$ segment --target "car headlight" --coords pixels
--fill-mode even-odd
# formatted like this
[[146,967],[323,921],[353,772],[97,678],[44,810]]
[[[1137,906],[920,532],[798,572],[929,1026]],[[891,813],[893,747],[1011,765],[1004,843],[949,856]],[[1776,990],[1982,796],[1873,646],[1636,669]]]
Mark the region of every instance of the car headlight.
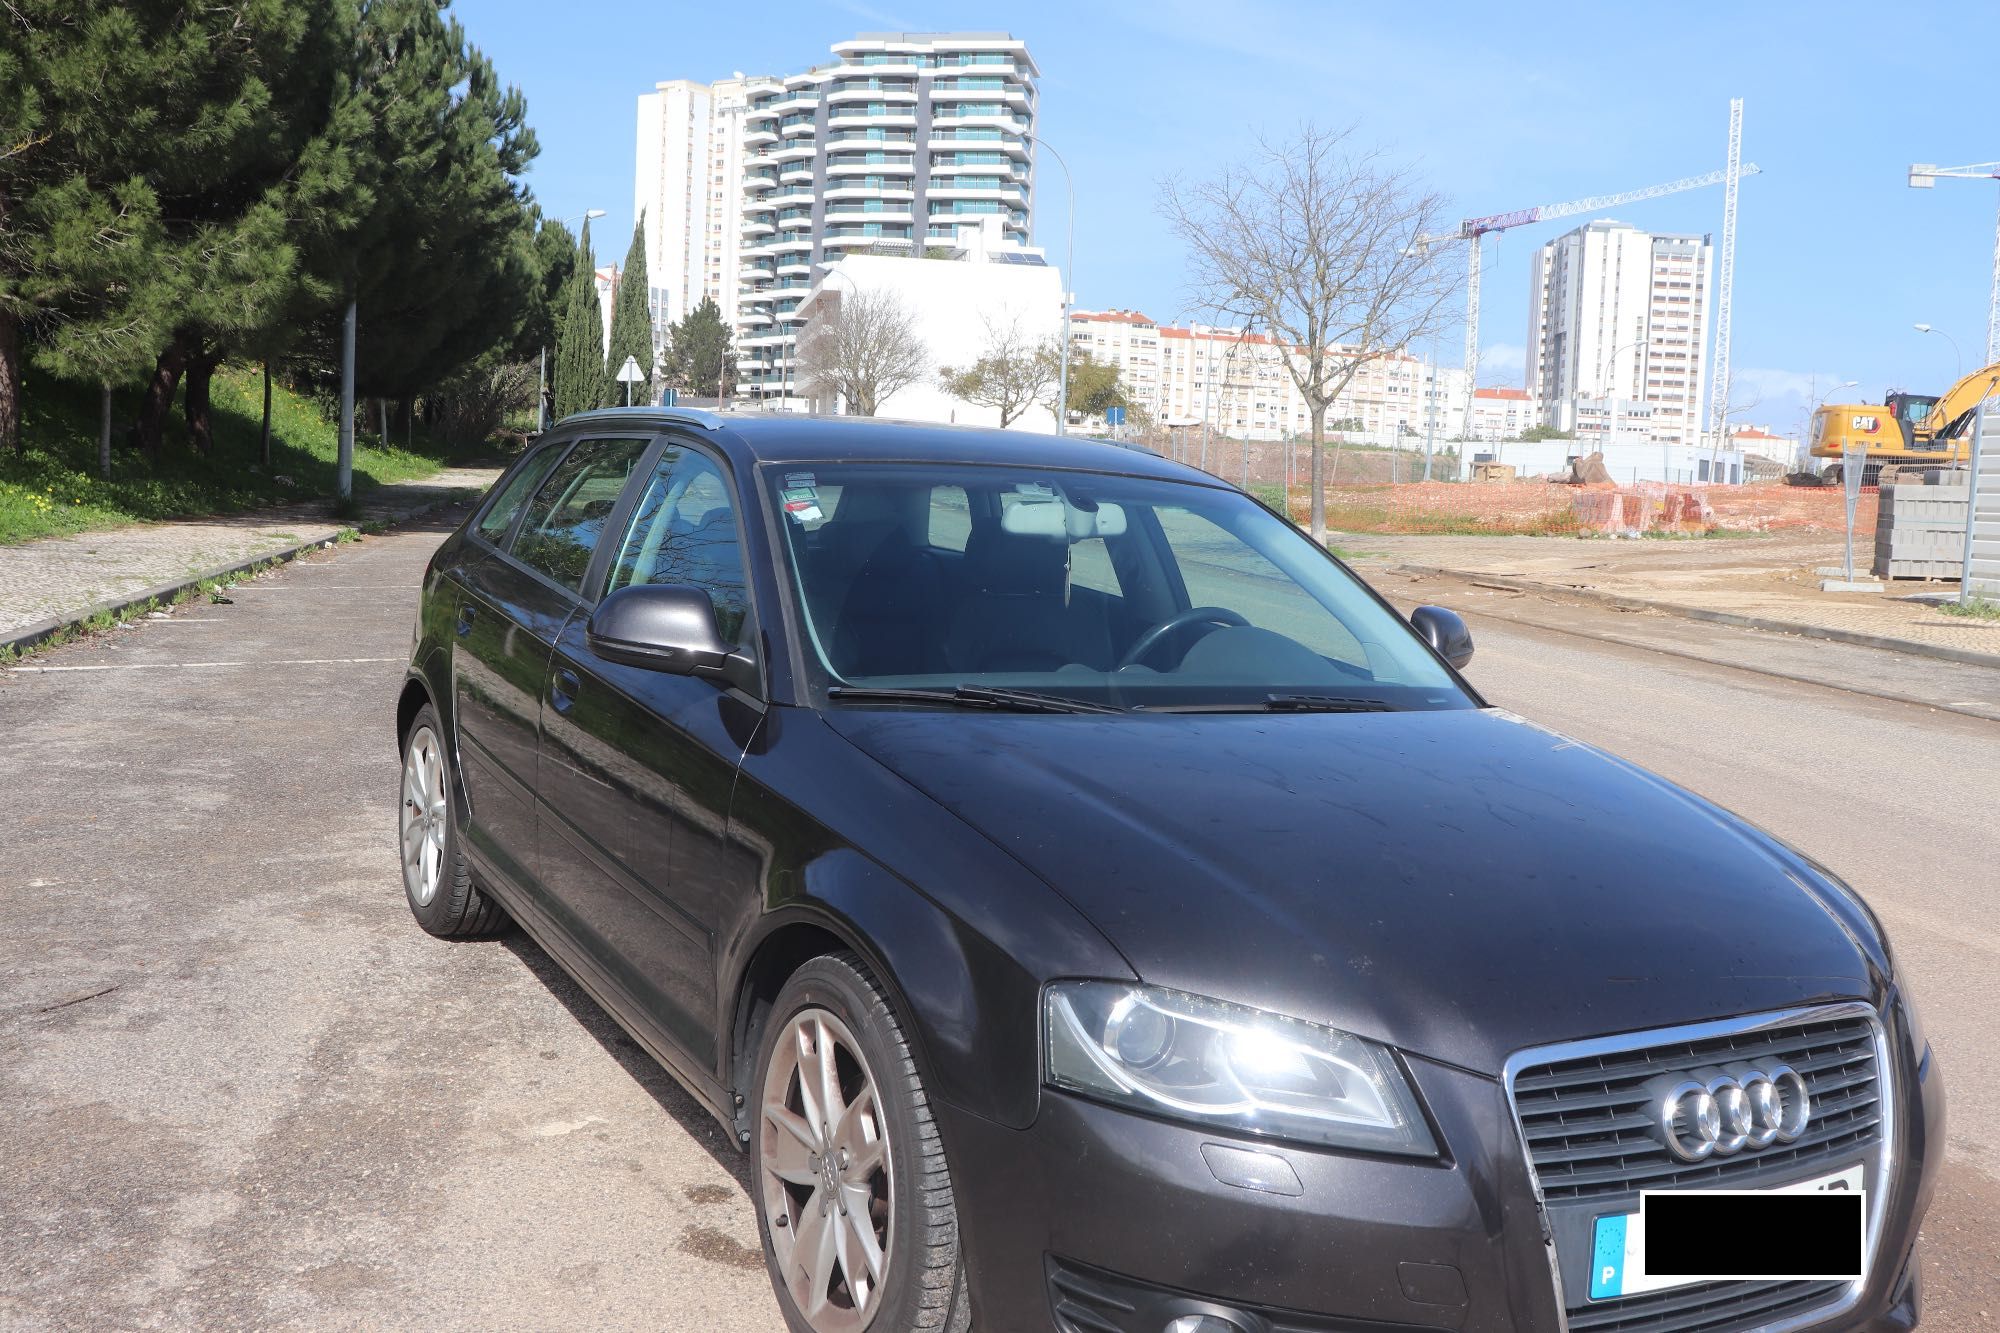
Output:
[[1055,982],[1045,991],[1046,1079],[1054,1086],[1120,1105],[1240,1132],[1311,1143],[1433,1157],[1437,1147],[1401,1069],[1387,1049],[1350,1034],[1239,1005],[1177,991],[1112,982]]

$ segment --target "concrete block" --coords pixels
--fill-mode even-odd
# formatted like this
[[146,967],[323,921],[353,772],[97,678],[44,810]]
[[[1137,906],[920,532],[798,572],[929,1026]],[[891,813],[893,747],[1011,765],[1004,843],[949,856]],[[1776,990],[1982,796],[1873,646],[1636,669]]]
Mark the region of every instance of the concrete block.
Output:
[[1885,585],[1878,581],[1857,579],[1851,582],[1843,579],[1830,578],[1821,580],[1820,589],[1825,592],[1866,593],[1879,593],[1886,590]]

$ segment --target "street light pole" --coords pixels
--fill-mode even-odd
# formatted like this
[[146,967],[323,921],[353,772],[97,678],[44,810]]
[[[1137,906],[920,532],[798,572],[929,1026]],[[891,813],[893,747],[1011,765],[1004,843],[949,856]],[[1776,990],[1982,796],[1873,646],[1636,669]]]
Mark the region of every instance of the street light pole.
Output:
[[354,391],[357,300],[351,295],[344,314],[341,339],[341,381],[339,431],[337,447],[337,499],[343,503],[351,499],[354,437]]
[[1927,323],[1916,323],[1912,327],[1921,334],[1928,334],[1935,333],[1944,338],[1952,346],[1957,370],[1955,380],[1963,377],[1962,354],[1955,341],[1948,333]]
[[1074,198],[1073,177],[1065,161],[1057,150],[1037,134],[1024,134],[1024,138],[1049,151],[1064,172],[1067,200],[1066,251],[1063,278],[1058,409],[1056,413],[1056,434],[1066,434],[1070,352],[1070,316],[1073,299],[1074,273]]

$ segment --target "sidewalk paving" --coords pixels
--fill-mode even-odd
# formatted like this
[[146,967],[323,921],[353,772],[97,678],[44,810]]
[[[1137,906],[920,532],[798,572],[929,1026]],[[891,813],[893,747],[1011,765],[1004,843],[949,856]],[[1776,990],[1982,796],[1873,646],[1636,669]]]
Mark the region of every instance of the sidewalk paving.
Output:
[[449,468],[426,479],[382,485],[366,493],[358,519],[333,519],[330,502],[312,501],[212,517],[160,523],[138,523],[0,548],[0,645],[52,622],[68,623],[167,585],[196,579],[239,564],[322,542],[357,523],[392,519],[486,490],[498,475],[498,468]]
[[2000,623],[1948,616],[1917,596],[1956,596],[1956,582],[1892,581],[1881,594],[1820,593],[1816,568],[1841,564],[1843,547],[1838,534],[1790,534],[1726,539],[1626,540],[1531,537],[1434,536],[1330,533],[1329,542],[1354,555],[1363,568],[1374,562],[1514,582],[1588,597],[1629,599],[1685,615],[1750,619],[1794,632],[1857,641],[1878,640],[1904,651],[2000,663]]

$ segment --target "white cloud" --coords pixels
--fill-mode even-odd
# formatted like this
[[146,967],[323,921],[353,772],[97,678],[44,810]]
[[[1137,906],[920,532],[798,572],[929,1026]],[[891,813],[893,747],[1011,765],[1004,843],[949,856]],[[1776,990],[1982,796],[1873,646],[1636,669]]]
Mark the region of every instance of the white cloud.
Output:
[[1481,346],[1479,353],[1479,366],[1481,377],[1498,376],[1519,379],[1525,372],[1525,347],[1508,343],[1493,343]]

